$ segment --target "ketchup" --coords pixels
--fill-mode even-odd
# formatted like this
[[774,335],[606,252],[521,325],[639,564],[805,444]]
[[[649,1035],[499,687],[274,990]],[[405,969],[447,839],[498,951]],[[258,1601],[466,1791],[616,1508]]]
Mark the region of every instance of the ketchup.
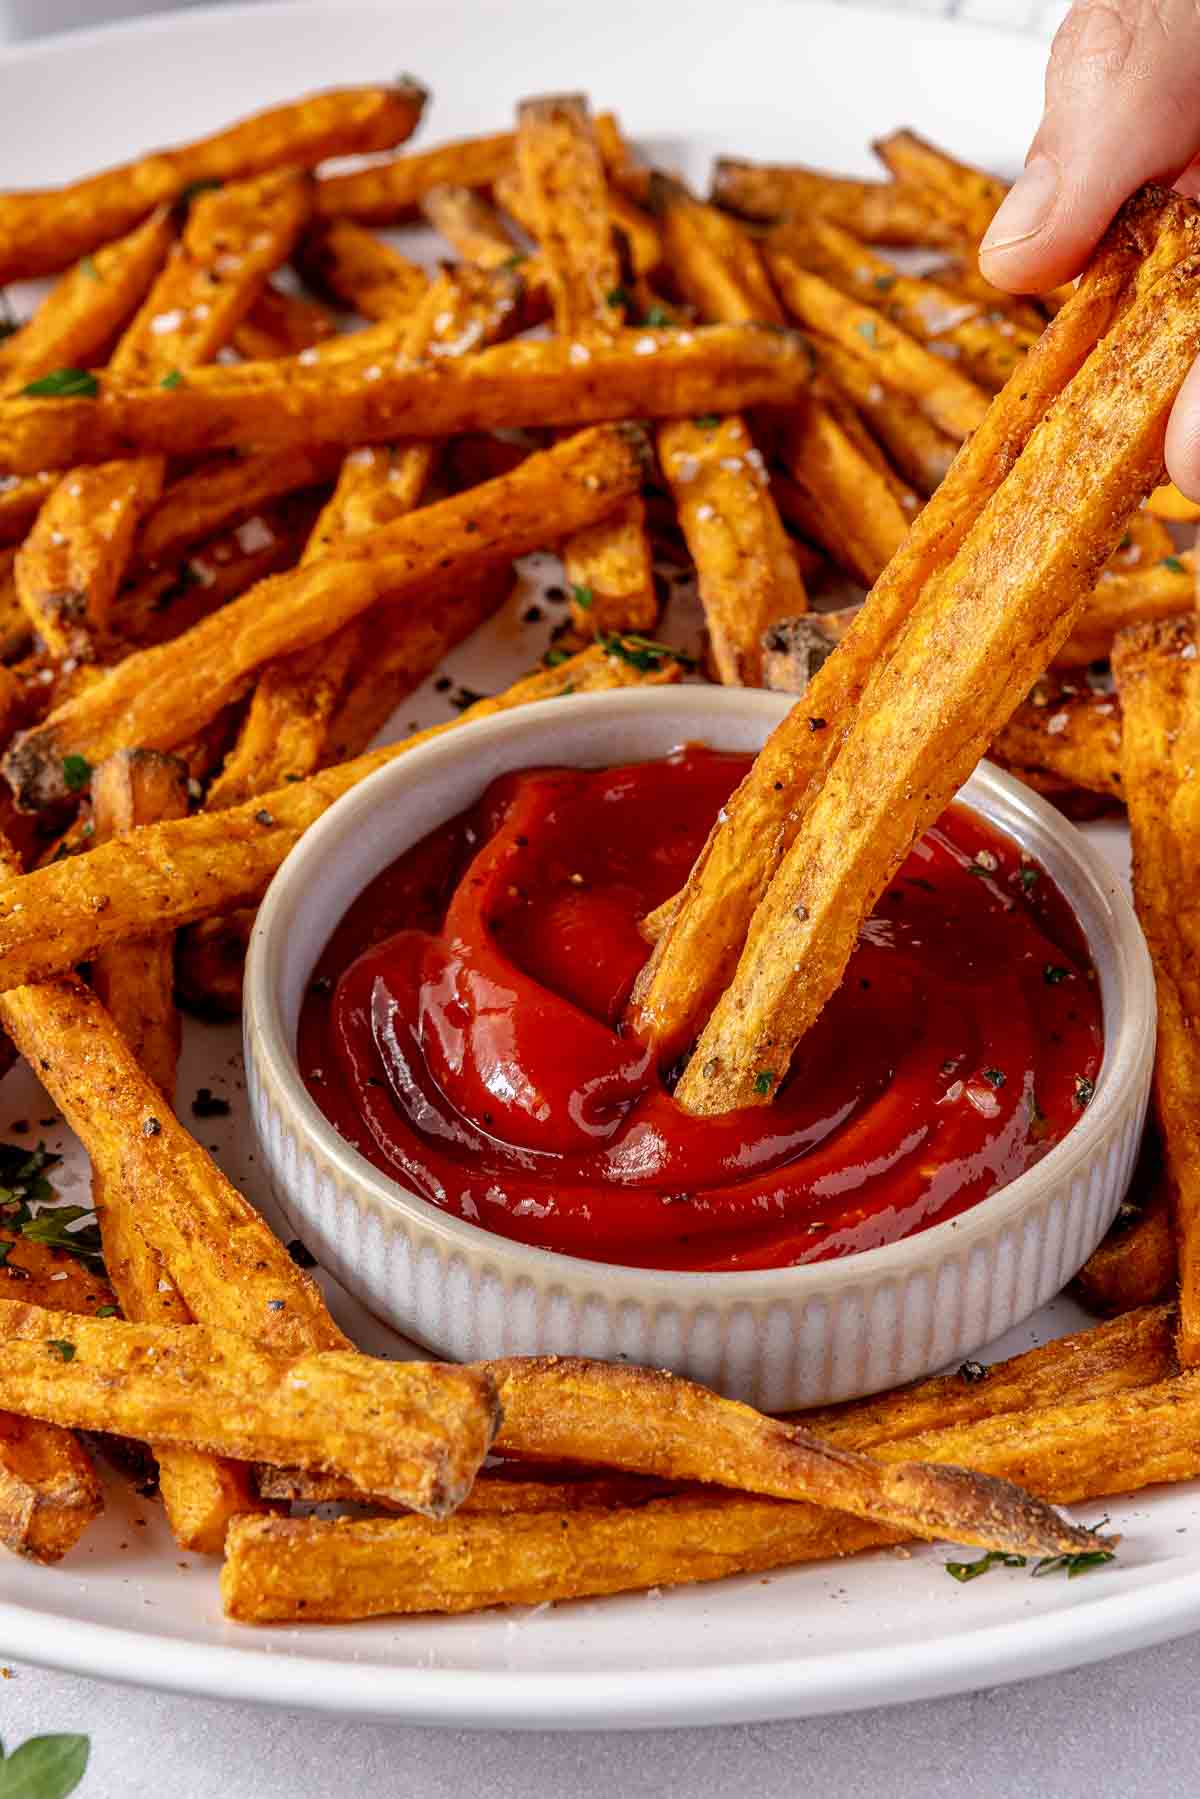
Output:
[[733,1270],[798,1264],[877,1247],[965,1211],[1040,1159],[1081,1117],[1101,1061],[1103,1027],[1096,979],[1076,919],[1045,871],[971,810],[954,804],[914,849],[862,930],[841,986],[803,1042],[772,1104],[705,1119],[685,1114],[671,1096],[677,1070],[660,1070],[620,1021],[647,949],[638,921],[680,887],[718,812],[748,768],[750,759],[687,746],[664,760],[601,770],[539,768],[496,779],[476,804],[405,853],[354,902],[321,956],[301,1015],[298,1057],[311,1095],[346,1140],[396,1181],[458,1217],[531,1245],[604,1262],[677,1270]]

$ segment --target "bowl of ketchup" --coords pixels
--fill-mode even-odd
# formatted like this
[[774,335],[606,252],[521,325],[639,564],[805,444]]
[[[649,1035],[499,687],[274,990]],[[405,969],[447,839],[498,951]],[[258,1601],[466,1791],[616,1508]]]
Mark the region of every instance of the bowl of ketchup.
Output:
[[772,1410],[826,1403],[896,1384],[957,1361],[1017,1323],[1063,1287],[1106,1231],[1127,1189],[1145,1114],[1155,1044],[1152,978],[1141,932],[1119,881],[1084,836],[1023,785],[984,763],[898,869],[863,928],[841,984],[767,1104],[707,1119],[689,1115],[674,1098],[681,1065],[661,1067],[629,1026],[629,996],[648,949],[642,921],[680,888],[711,827],[790,699],[758,691],[684,687],[572,697],[527,707],[448,733],[388,765],[329,809],[282,866],[258,915],[247,966],[245,1032],[251,1106],[272,1185],[299,1237],[378,1317],[444,1357],[578,1353],[664,1366]]

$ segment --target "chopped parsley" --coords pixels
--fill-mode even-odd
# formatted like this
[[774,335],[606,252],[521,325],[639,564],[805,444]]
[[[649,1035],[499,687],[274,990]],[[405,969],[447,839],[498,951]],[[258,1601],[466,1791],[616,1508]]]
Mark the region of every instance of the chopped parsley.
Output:
[[512,272],[521,266],[527,259],[527,254],[518,250],[499,264],[499,272]]
[[655,303],[648,308],[642,321],[645,326],[652,328],[668,328],[674,324],[674,318],[670,311],[659,303]]
[[609,291],[605,297],[606,303],[609,307],[616,308],[628,306],[629,300],[629,294],[623,286],[617,285]]
[[69,754],[62,760],[62,771],[64,783],[69,792],[78,793],[87,788],[92,776],[92,764],[83,755]]
[[185,207],[190,206],[193,200],[203,193],[218,189],[223,185],[218,179],[199,179],[187,184],[181,191],[179,197],[179,204]]
[[541,659],[545,668],[550,669],[557,667],[570,660],[569,652],[560,648],[549,648]]
[[1076,1104],[1082,1109],[1086,1109],[1094,1095],[1094,1082],[1087,1076],[1075,1076],[1074,1095]]
[[571,582],[571,594],[573,602],[583,610],[590,611],[594,602],[594,596],[592,587]]
[[[48,1151],[41,1141],[34,1151],[17,1144],[0,1143],[0,1229],[52,1248],[66,1251],[86,1262],[101,1264],[100,1236],[91,1208],[56,1203],[56,1196],[45,1174],[62,1159]],[[6,1240],[0,1246],[0,1266],[6,1265],[12,1244]],[[86,1218],[94,1221],[80,1229],[68,1228]]]
[[88,371],[68,367],[52,371],[28,384],[21,391],[23,395],[31,397],[95,397],[99,392],[99,384],[95,376]]
[[714,429],[720,424],[720,415],[712,413],[697,416],[693,421],[696,426],[703,429]]
[[1043,973],[1044,983],[1054,986],[1070,978],[1070,970],[1063,966],[1054,964],[1046,964]]
[[754,1082],[754,1092],[760,1096],[766,1096],[771,1092],[775,1079],[775,1072],[771,1070],[764,1070],[757,1073]]
[[169,371],[167,375],[163,377],[159,384],[161,389],[173,390],[183,383],[183,372],[176,368]]
[[1096,1550],[1064,1554],[1041,1558],[1031,1571],[1033,1579],[1055,1573],[1065,1572],[1069,1580],[1115,1560],[1114,1551]]
[[1018,879],[1023,890],[1027,893],[1031,892],[1036,886],[1039,878],[1039,870],[1029,866],[1020,868],[1018,875]]
[[99,1307],[93,1316],[98,1319],[114,1318],[120,1316],[118,1307],[111,1304]]
[[608,633],[600,636],[599,640],[606,653],[625,661],[642,673],[656,670],[673,661],[691,667],[693,659],[668,646],[633,633]]
[[1001,1089],[1006,1083],[1006,1076],[1002,1071],[994,1067],[987,1067],[982,1070],[982,1078],[995,1089]]
[[863,337],[866,342],[873,347],[878,347],[878,329],[874,320],[861,320],[856,328],[859,335]]
[[1160,565],[1175,574],[1185,574],[1187,570],[1183,562],[1173,554],[1161,559]]
[[1023,1568],[1028,1564],[1026,1556],[994,1550],[987,1552],[977,1560],[969,1562],[949,1561],[944,1564],[945,1571],[955,1580],[964,1584],[988,1572],[996,1566]]
[[57,1355],[62,1362],[68,1363],[74,1360],[77,1352],[74,1343],[65,1339],[46,1339],[47,1347],[52,1353]]

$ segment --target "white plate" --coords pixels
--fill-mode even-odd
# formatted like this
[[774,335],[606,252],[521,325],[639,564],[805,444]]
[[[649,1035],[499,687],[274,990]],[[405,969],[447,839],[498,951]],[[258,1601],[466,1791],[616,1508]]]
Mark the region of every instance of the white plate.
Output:
[[[1072,1583],[1003,1571],[963,1587],[944,1574],[945,1550],[926,1548],[668,1593],[461,1619],[254,1632],[222,1621],[213,1565],[174,1549],[155,1502],[138,1502],[114,1482],[109,1513],[58,1569],[0,1561],[0,1650],[4,1655],[185,1692],[415,1722],[520,1727],[667,1725],[787,1717],[948,1693],[1086,1662],[1191,1629],[1200,1619],[1200,1513],[1194,1488],[1164,1489],[1110,1509],[1126,1540],[1116,1565]],[[617,108],[630,133],[703,183],[711,154],[729,151],[867,171],[870,136],[909,122],[987,164],[1014,165],[1038,113],[1044,48],[1029,41],[913,17],[769,0],[691,0],[685,5],[549,0],[414,0],[413,5],[222,7],[0,54],[0,186],[58,181],[312,87],[414,71],[433,87],[432,139],[501,127],[522,93],[585,87],[597,103]],[[199,1083],[233,1100],[234,1116],[195,1127],[253,1199],[269,1205],[244,1118],[237,1029],[189,1025],[180,1082],[181,1112]],[[448,672],[474,688],[496,688],[540,652],[547,627],[519,625],[529,594],[449,661]],[[0,1091],[0,1137],[50,1111],[30,1077],[17,1070]],[[1025,1348],[1083,1322],[1077,1308],[1061,1300],[984,1358]],[[405,1347],[336,1293],[338,1315],[365,1347],[403,1355]],[[394,734],[445,715],[445,700],[428,686],[397,715]],[[85,1188],[84,1159],[69,1147],[63,1190]],[[1093,826],[1120,865],[1122,833]]]

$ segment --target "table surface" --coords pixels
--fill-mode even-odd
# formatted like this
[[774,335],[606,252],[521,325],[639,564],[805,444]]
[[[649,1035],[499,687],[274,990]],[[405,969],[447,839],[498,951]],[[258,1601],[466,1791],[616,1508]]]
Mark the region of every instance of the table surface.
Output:
[[[1189,1638],[1060,1676],[939,1701],[796,1723],[648,1732],[565,1734],[472,1733],[340,1723],[304,1715],[171,1697],[13,1664],[0,1687],[0,1737],[8,1751],[30,1735],[79,1730],[92,1738],[91,1766],[79,1791],[84,1799],[134,1799],[219,1794],[222,1799],[317,1799],[326,1794],[403,1792],[433,1799],[486,1790],[493,1799],[528,1799],[552,1792],[559,1799],[673,1799],[673,1795],[753,1793],[760,1799],[794,1799],[798,1781],[829,1799],[887,1791],[892,1799],[999,1799],[1019,1788],[1033,1799],[1071,1799],[1119,1790],[1129,1799],[1192,1789],[1200,1750],[1200,1716],[1181,1700],[1200,1668],[1200,1640]],[[895,6],[1049,37],[1067,11],[1065,0],[890,0]],[[0,0],[0,37],[19,34],[29,15],[63,26],[146,10],[145,0],[39,0],[31,6]]]

